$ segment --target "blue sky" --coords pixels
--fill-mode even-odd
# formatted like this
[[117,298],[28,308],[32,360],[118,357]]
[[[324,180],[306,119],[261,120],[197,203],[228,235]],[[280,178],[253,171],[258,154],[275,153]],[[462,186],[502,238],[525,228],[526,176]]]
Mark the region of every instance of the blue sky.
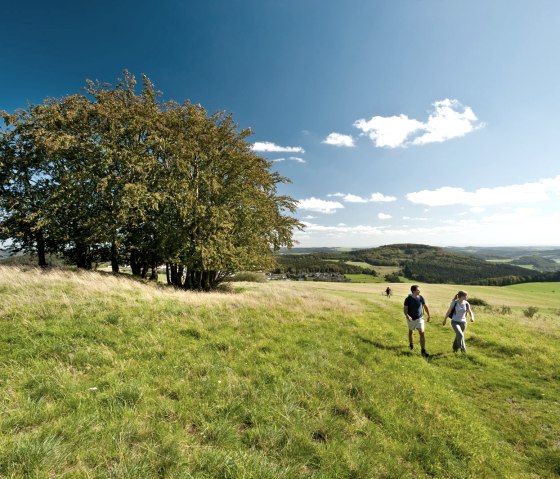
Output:
[[298,217],[308,225],[305,231],[295,234],[301,246],[341,246],[366,247],[401,242],[441,245],[560,245],[560,166],[558,149],[560,106],[560,1],[472,0],[319,1],[315,0],[98,1],[92,4],[64,1],[39,1],[4,2],[0,19],[0,109],[11,111],[28,103],[79,91],[90,78],[114,83],[124,69],[147,74],[167,99],[200,103],[210,111],[231,111],[241,128],[252,127],[254,149],[274,162],[273,168],[293,180],[281,190],[299,200]]

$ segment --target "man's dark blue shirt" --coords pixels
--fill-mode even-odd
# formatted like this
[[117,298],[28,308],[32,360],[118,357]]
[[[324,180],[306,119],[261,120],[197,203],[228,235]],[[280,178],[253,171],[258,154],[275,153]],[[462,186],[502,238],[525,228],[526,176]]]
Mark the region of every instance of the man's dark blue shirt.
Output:
[[416,298],[411,294],[410,294],[405,298],[404,305],[408,307],[408,313],[414,321],[415,320],[421,318],[423,315],[423,306],[425,302],[424,298],[420,295]]

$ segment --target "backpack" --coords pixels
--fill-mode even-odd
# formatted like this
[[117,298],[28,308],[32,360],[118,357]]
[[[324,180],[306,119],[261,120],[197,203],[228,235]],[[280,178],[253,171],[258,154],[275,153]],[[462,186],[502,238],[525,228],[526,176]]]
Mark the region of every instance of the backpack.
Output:
[[453,318],[453,314],[454,314],[456,309],[457,303],[458,302],[454,301],[454,305],[452,310],[450,312],[447,317],[451,319]]

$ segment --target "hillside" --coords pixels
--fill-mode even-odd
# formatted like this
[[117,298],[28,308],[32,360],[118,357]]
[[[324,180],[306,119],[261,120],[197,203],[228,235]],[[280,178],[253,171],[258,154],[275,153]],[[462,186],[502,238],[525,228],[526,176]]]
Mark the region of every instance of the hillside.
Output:
[[445,249],[454,253],[458,253],[475,257],[489,261],[496,261],[533,268],[541,272],[552,272],[560,270],[560,249],[543,248],[533,247],[494,247],[490,248],[478,247],[449,247]]
[[337,256],[330,253],[327,258],[343,258],[347,261],[361,261],[374,266],[400,266],[403,276],[414,281],[433,283],[473,284],[493,280],[496,285],[509,284],[523,281],[538,273],[521,267],[503,263],[491,263],[469,255],[454,253],[442,248],[425,245],[413,244],[394,244],[375,248],[341,253]]
[[[457,285],[425,285],[423,290],[435,318],[426,328],[430,360],[408,350],[401,303],[410,285],[394,284],[395,299],[382,298],[378,286],[331,283],[272,282],[263,284],[236,283],[234,292],[205,294],[180,292],[127,278],[91,273],[21,271],[3,266],[0,270],[0,314],[5,325],[0,331],[0,384],[2,388],[0,426],[0,477],[177,478],[385,478],[556,477],[560,474],[559,327],[560,283],[504,288],[469,286],[469,292],[493,305],[491,309],[475,309],[477,321],[467,329],[468,356],[450,353],[452,333],[439,322]],[[522,312],[530,305],[540,308],[538,314],[530,320]]]

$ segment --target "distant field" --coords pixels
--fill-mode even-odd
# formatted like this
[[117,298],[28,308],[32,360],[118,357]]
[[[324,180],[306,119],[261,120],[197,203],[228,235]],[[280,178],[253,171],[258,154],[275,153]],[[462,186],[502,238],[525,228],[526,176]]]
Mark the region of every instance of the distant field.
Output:
[[[417,347],[410,352],[402,305],[411,283],[391,284],[395,297],[382,297],[379,284],[279,281],[263,283],[235,283],[229,292],[205,294],[182,291],[134,280],[130,276],[53,270],[24,272],[19,269],[0,267],[0,388],[0,478],[243,478],[247,479],[556,478],[560,475],[560,348],[559,283],[517,285],[503,288],[420,284],[433,316],[425,328],[430,359],[422,359]],[[443,314],[458,288],[489,302],[493,308],[475,308],[476,322],[466,328],[468,355],[451,353],[452,329],[440,325]],[[529,320],[522,311],[529,306],[539,307],[539,315]],[[513,308],[510,314],[500,313],[501,304]]]
[[351,265],[358,266],[364,268],[364,269],[373,270],[374,268],[373,266],[365,262],[347,261],[344,263]]
[[373,276],[365,274],[345,274],[345,278],[346,277],[352,280],[352,282],[357,283],[381,283],[384,281],[382,277],[377,276]]

